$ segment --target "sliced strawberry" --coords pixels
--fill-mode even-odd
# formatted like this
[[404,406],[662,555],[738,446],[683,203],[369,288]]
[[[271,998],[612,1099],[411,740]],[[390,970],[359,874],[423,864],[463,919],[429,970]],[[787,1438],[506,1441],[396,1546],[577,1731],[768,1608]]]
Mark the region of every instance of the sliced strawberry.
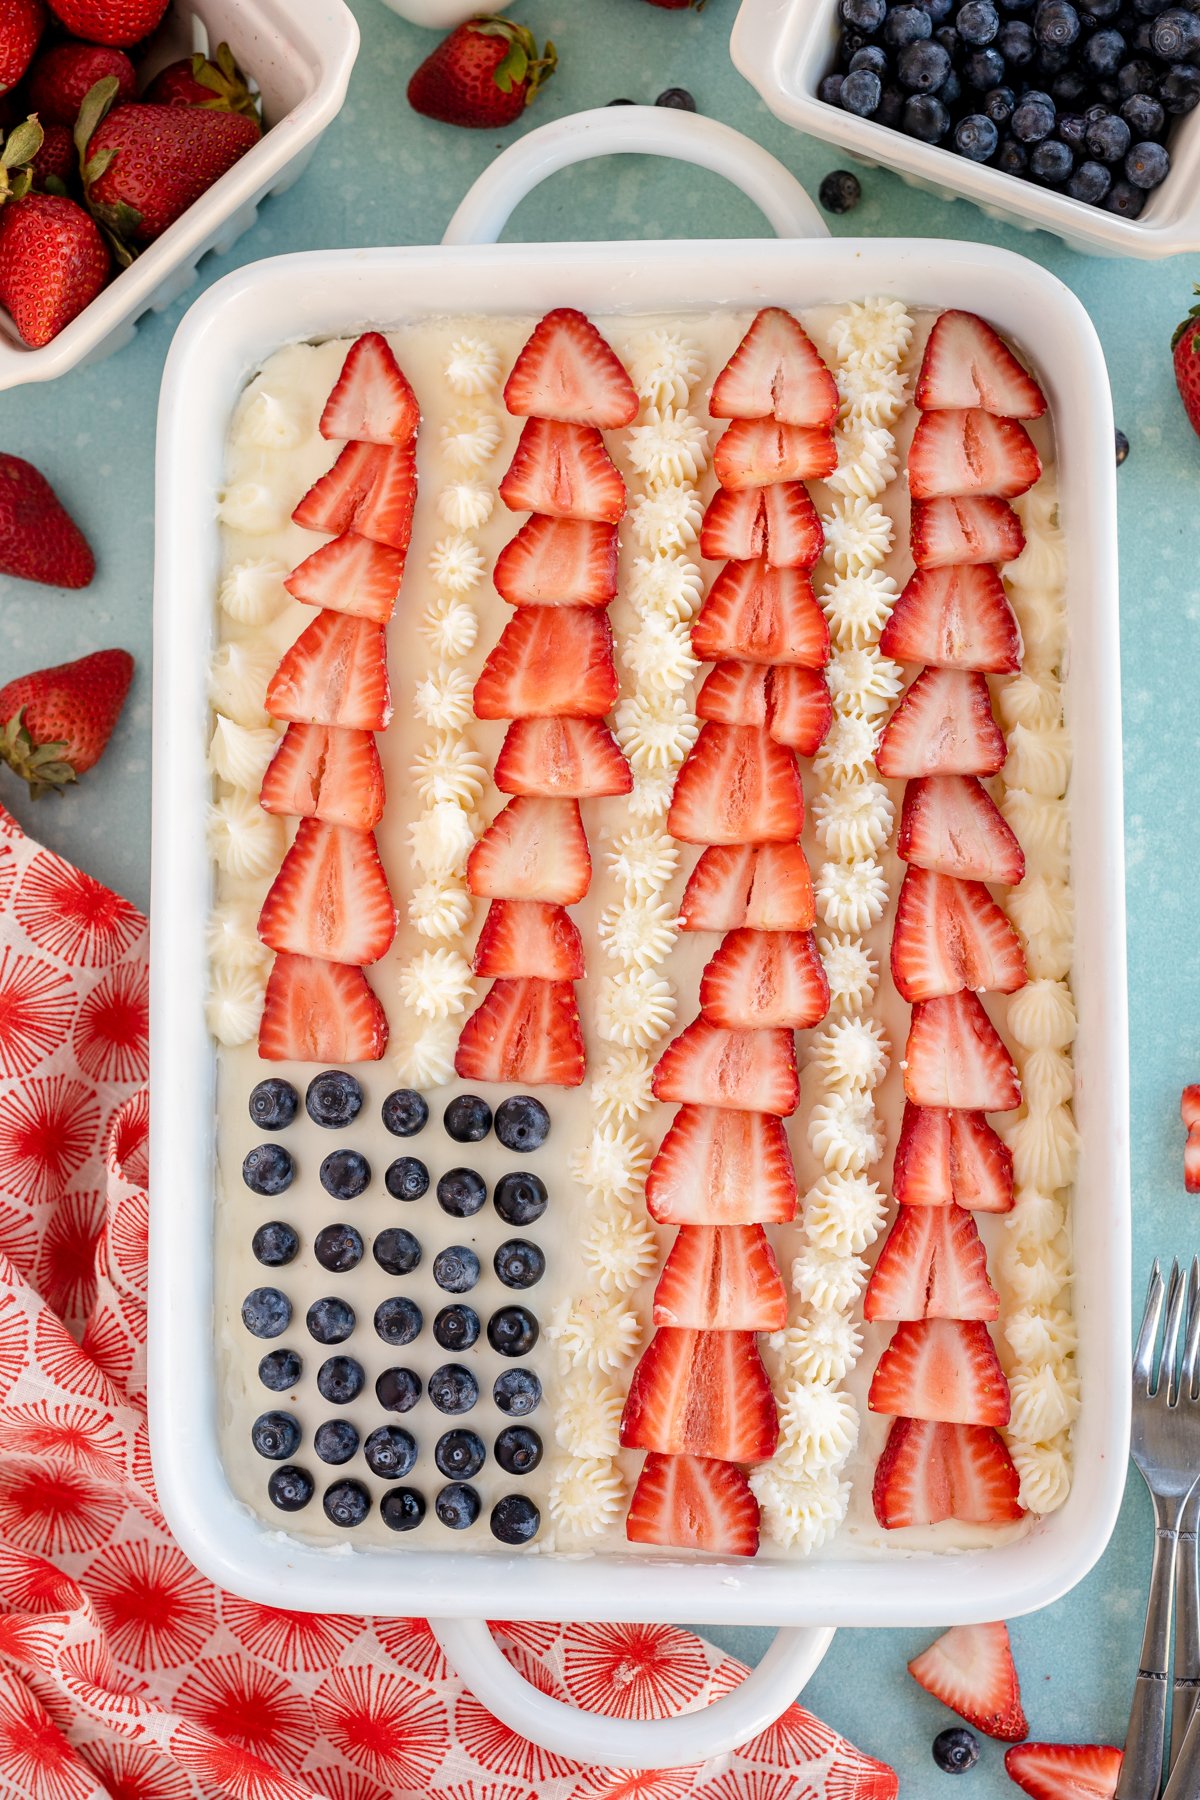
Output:
[[712,561],[764,559],[771,567],[811,569],[820,559],[824,545],[824,535],[816,509],[802,481],[778,482],[762,488],[718,488],[709,502],[702,521],[699,540],[701,555]]
[[883,732],[875,760],[880,773],[890,778],[944,774],[991,775],[1001,769],[1008,753],[1004,736],[992,713],[987,678],[979,673],[953,669],[926,668],[919,674],[901,698]]
[[1016,885],[1025,878],[1025,859],[1016,836],[978,779],[972,776],[936,775],[907,782],[897,843],[898,855],[908,863],[960,878]]
[[463,1024],[455,1057],[455,1070],[460,1079],[537,1086],[578,1087],[586,1072],[586,1055],[573,983],[546,979],[497,979],[477,1009]]
[[772,1390],[752,1332],[658,1329],[634,1371],[622,1419],[620,1444],[670,1455],[701,1455],[731,1462],[757,1462],[771,1457],[778,1443],[778,1420]]
[[774,1254],[761,1224],[711,1225],[682,1225],[670,1250],[655,1289],[652,1318],[655,1325],[714,1331],[778,1331],[787,1324],[788,1295]]
[[474,687],[474,711],[480,719],[567,717],[600,717],[614,705],[618,691],[611,624],[603,609],[522,606],[509,618]]
[[1189,1131],[1195,1126],[1200,1126],[1200,1084],[1190,1084],[1182,1089],[1181,1102],[1181,1120]]
[[581,311],[560,307],[543,316],[520,353],[506,383],[503,398],[510,414],[570,422],[610,430],[629,425],[636,417],[639,405],[637,394],[621,362],[595,326]]
[[558,422],[536,417],[526,421],[512,462],[498,489],[509,510],[542,514],[557,518],[617,523],[626,511],[626,487],[605,448],[599,432],[594,427]]
[[1014,1742],[1026,1737],[1029,1727],[1021,1704],[1019,1683],[1006,1624],[999,1622],[955,1627],[946,1632],[907,1665],[910,1675],[929,1693],[978,1730],[991,1737]]
[[392,715],[384,629],[370,621],[322,609],[283,656],[268,685],[264,706],[269,715],[284,721],[319,724],[373,732],[385,729]]
[[373,833],[330,824],[315,818],[303,818],[262,908],[259,920],[259,937],[271,949],[340,963],[364,965],[377,961],[392,944],[396,928],[396,913]]
[[575,981],[584,978],[585,966],[582,938],[564,907],[531,900],[493,899],[476,944],[473,967],[480,977],[505,978],[537,977],[552,981]]
[[788,1116],[799,1103],[799,1087],[792,1033],[780,1028],[756,1031],[723,1029],[701,1016],[674,1038],[661,1055],[652,1078],[653,1093],[658,1100]]
[[975,993],[965,992],[915,1003],[905,1052],[904,1085],[906,1096],[918,1106],[952,1108],[966,1111],[1003,1112],[1019,1107],[1022,1094],[1012,1058]]
[[331,469],[314,483],[291,514],[295,523],[307,529],[338,536],[351,532],[401,551],[407,551],[417,490],[417,476],[414,445],[386,446],[350,441],[341,451]]
[[907,466],[910,492],[914,500],[983,493],[1010,499],[1027,491],[1041,477],[1042,463],[1027,431],[1018,421],[994,416],[985,411],[970,409],[928,412],[919,420],[910,448]]
[[728,426],[715,445],[712,467],[721,487],[730,490],[758,489],[778,483],[822,479],[833,473],[837,465],[837,453],[832,430],[827,427],[814,428],[782,423],[769,419],[738,419]]
[[1184,1153],[1185,1192],[1200,1193],[1200,1128],[1189,1128]]
[[695,704],[697,715],[702,719],[722,723],[762,727],[767,723],[767,694],[771,670],[763,664],[726,660],[717,663],[706,677],[697,695]]
[[815,924],[815,900],[810,870],[802,847],[797,843],[767,844],[754,848],[738,845],[712,847],[703,851],[687,883],[681,904],[684,931],[728,931],[744,926],[760,931],[804,931]]
[[386,1017],[361,968],[328,962],[301,955],[277,954],[267,984],[259,1033],[258,1054],[263,1060],[305,1062],[340,1065],[382,1059],[389,1035]]
[[804,795],[799,769],[793,751],[773,740],[762,728],[705,723],[677,775],[668,820],[668,831],[681,842],[709,844],[755,844],[797,840],[804,824]]
[[583,899],[591,880],[591,860],[577,801],[521,796],[510,801],[476,843],[467,861],[467,885],[478,897],[538,900],[550,904],[571,905]]
[[704,849],[687,882],[680,906],[683,931],[725,931],[745,925],[747,903],[754,871],[755,851],[747,845],[729,845]]
[[632,790],[632,771],[613,735],[598,718],[517,718],[509,727],[494,768],[494,783],[501,793],[586,798],[626,794]]
[[825,1018],[829,1005],[829,986],[812,931],[765,931],[738,928],[728,933],[702,973],[699,992],[700,1009],[715,1024],[732,1029],[783,1027],[794,1030],[811,1028]]
[[924,1421],[905,1417],[894,1420],[874,1475],[873,1500],[876,1519],[885,1530],[934,1524],[950,1518],[969,1523],[996,1525],[1017,1521],[1024,1515],[1019,1500],[1019,1479],[1003,1441],[995,1428]]
[[917,570],[904,588],[880,636],[880,651],[896,661],[1011,674],[1020,669],[1022,645],[1018,626],[997,571],[986,564]]
[[385,800],[384,776],[374,737],[370,732],[293,723],[289,726],[263,778],[260,801],[265,811],[295,817],[311,817],[362,831],[371,831],[383,815]]
[[692,628],[692,645],[700,660],[715,662],[731,658],[767,664],[792,663],[820,669],[828,662],[830,645],[828,626],[806,573],[795,569],[775,569],[762,560],[730,563],[716,576]]
[[944,1422],[1004,1427],[1010,1418],[1010,1391],[985,1322],[931,1318],[900,1323],[877,1365],[869,1390],[868,1405],[872,1412]]
[[754,1556],[759,1546],[759,1509],[744,1472],[734,1463],[707,1457],[649,1454],[646,1458],[631,1501],[625,1530],[629,1541],[729,1555]]
[[911,1002],[957,993],[964,990],[1013,993],[1027,982],[1025,952],[1010,920],[982,882],[961,880],[910,866],[901,884],[892,936],[891,965],[894,984],[903,998]]
[[782,308],[770,307],[760,310],[714,384],[708,408],[713,418],[756,419],[771,417],[794,425],[829,426],[836,416],[839,402],[835,381],[800,323]]
[[553,518],[536,514],[530,517],[498,556],[493,575],[495,588],[510,605],[606,606],[616,597],[618,544],[616,525],[570,518]]
[[951,408],[981,408],[991,413],[1012,418],[1038,418],[1046,411],[1046,402],[1040,388],[989,323],[974,314],[954,309],[942,313],[930,331],[915,391],[915,405],[923,411]]
[[1028,1742],[1010,1748],[1005,1754],[1005,1769],[1011,1780],[1036,1800],[1113,1800],[1123,1760],[1122,1751],[1114,1747],[1099,1745],[1074,1745]]
[[1015,559],[1024,548],[1025,538],[1020,519],[1005,499],[979,495],[912,502],[910,541],[913,559],[918,568],[935,568],[957,564],[1000,564]]
[[802,756],[814,756],[828,734],[833,718],[832,701],[824,675],[818,670],[794,664],[781,664],[770,671],[770,709],[769,732],[774,739],[789,746]]
[[386,339],[378,332],[367,332],[352,345],[320,418],[319,429],[324,438],[361,441],[382,445],[403,445],[415,435],[421,418],[415,392],[401,370]]
[[995,1320],[999,1314],[999,1299],[987,1276],[986,1254],[972,1214],[955,1206],[901,1207],[875,1264],[864,1298],[864,1317],[869,1320],[917,1320],[928,1318]]
[[957,1206],[973,1211],[1005,1213],[1014,1205],[1013,1160],[1011,1150],[988,1124],[982,1112],[919,1107],[906,1100],[893,1168],[893,1190],[900,1205],[917,1208]]
[[797,1216],[798,1191],[786,1130],[777,1116],[686,1104],[680,1108],[653,1161],[646,1180],[646,1204],[652,1218],[663,1224],[712,1224],[789,1223]]
[[350,532],[328,542],[303,560],[285,579],[283,585],[296,599],[315,607],[365,618],[386,625],[394,610],[405,569],[406,552]]

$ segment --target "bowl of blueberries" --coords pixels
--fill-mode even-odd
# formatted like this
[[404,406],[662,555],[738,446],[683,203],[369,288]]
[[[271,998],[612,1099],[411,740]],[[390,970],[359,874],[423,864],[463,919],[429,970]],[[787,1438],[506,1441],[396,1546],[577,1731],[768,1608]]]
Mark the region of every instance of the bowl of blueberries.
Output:
[[1094,253],[1158,257],[1200,247],[1200,113],[1200,0],[742,0],[730,47],[736,65],[780,118],[923,186],[972,200],[993,216],[1054,232],[1076,248]]

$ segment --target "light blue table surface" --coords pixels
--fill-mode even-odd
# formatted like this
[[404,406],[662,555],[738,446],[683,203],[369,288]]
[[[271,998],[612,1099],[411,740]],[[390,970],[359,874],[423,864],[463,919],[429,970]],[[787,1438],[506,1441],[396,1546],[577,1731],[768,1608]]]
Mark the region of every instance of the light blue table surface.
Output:
[[[1133,449],[1119,476],[1132,1055],[1132,1140],[1136,1287],[1153,1254],[1190,1253],[1200,1240],[1182,1184],[1179,1089],[1200,1074],[1196,939],[1200,929],[1196,635],[1200,627],[1200,445],[1188,427],[1173,387],[1168,338],[1189,305],[1200,256],[1155,264],[1086,259],[1048,237],[1001,228],[966,203],[945,203],[876,170],[862,169],[863,203],[831,227],[835,233],[960,237],[1005,245],[1053,269],[1087,305],[1105,345],[1118,421]],[[149,891],[150,687],[154,418],[162,360],[192,292],[165,314],[144,320],[134,344],[106,362],[54,382],[0,395],[0,448],[27,455],[46,471],[87,531],[100,565],[94,585],[76,596],[0,579],[0,679],[114,643],[138,658],[138,680],[106,760],[67,798],[30,804],[16,781],[0,770],[0,800],[44,840],[145,906]],[[352,0],[364,40],[346,106],[299,185],[268,205],[232,254],[202,265],[205,283],[241,262],[304,248],[436,241],[471,180],[512,135],[459,131],[416,118],[405,104],[406,78],[435,40],[369,0]],[[660,12],[638,0],[513,0],[518,16],[558,43],[562,67],[529,116],[532,124],[623,96],[647,103],[672,84],[690,87],[702,110],[758,138],[814,192],[823,173],[849,159],[777,123],[733,69],[726,50],[736,0],[711,0],[700,14]],[[1121,1741],[1136,1664],[1150,1543],[1149,1509],[1136,1476],[1112,1545],[1096,1571],[1065,1601],[1012,1627],[1032,1735],[1054,1739]],[[756,236],[763,228],[752,205],[715,178],[676,166],[626,158],[561,175],[522,205],[510,238]],[[805,1694],[806,1704],[899,1770],[906,1795],[937,1795],[953,1787],[929,1759],[930,1740],[952,1717],[914,1686],[903,1666],[932,1632],[842,1632]],[[985,1741],[980,1767],[955,1790],[985,1800],[1015,1792],[1003,1774],[1000,1747]],[[762,1631],[714,1633],[727,1648],[753,1661],[767,1640]]]

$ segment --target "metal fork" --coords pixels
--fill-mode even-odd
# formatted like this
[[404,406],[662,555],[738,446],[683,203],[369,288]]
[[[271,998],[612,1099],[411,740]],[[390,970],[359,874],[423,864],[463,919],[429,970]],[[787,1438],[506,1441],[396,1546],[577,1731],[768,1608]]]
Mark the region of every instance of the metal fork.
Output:
[[[1181,1517],[1175,1583],[1175,1606],[1173,1696],[1170,1727],[1169,1769],[1173,1770],[1183,1748],[1185,1736],[1200,1693],[1200,1591],[1198,1551],[1198,1531],[1200,1527],[1200,1483],[1185,1502]],[[1188,1278],[1185,1343],[1180,1372],[1180,1395],[1196,1400],[1200,1386],[1200,1260],[1193,1258]]]

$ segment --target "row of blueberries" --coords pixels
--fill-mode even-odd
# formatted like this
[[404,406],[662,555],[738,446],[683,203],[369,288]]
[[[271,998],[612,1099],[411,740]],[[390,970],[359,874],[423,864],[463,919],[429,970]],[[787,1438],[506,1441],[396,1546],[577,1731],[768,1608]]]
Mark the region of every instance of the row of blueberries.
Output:
[[[291,1188],[297,1169],[291,1154],[279,1144],[265,1142],[251,1148],[243,1158],[242,1177],[247,1189],[263,1198],[275,1198]],[[539,1176],[521,1171],[508,1173],[496,1185],[495,1208],[511,1224],[528,1224],[544,1212],[548,1193]],[[333,1198],[346,1201],[360,1197],[370,1185],[373,1170],[362,1152],[339,1148],[321,1161],[319,1176],[322,1188]],[[451,1217],[468,1218],[481,1210],[487,1200],[487,1187],[481,1175],[471,1168],[460,1167],[448,1170],[438,1178],[434,1191],[441,1209]],[[390,1163],[384,1175],[384,1186],[391,1197],[404,1202],[417,1201],[428,1191],[432,1179],[427,1164],[413,1156],[403,1156]]]
[[[513,1358],[528,1355],[538,1340],[540,1329],[535,1316],[524,1306],[510,1305],[493,1312],[487,1324],[487,1340],[496,1353]],[[255,1337],[270,1339],[281,1335],[293,1321],[292,1303],[280,1289],[265,1286],[253,1289],[242,1302],[241,1315],[246,1329]],[[379,1303],[372,1318],[376,1334],[392,1347],[412,1343],[423,1331],[424,1317],[416,1303],[404,1296],[392,1296]],[[355,1309],[344,1299],[326,1295],[312,1302],[306,1313],[306,1326],[315,1342],[335,1345],[349,1339],[358,1324]],[[458,1352],[476,1344],[482,1330],[479,1315],[467,1305],[457,1304],[440,1309],[432,1325],[433,1339],[443,1349]]]
[[[493,1536],[501,1543],[516,1546],[532,1541],[540,1526],[540,1513],[534,1502],[523,1495],[509,1494],[494,1503],[489,1522]],[[323,1510],[331,1523],[346,1529],[362,1524],[371,1512],[372,1498],[364,1483],[351,1478],[332,1483],[322,1495]],[[434,1497],[434,1514],[449,1530],[469,1529],[478,1519],[483,1508],[478,1492],[466,1482],[451,1482]],[[301,1467],[290,1464],[273,1471],[268,1483],[268,1495],[274,1505],[285,1512],[297,1512],[308,1506],[315,1493],[313,1477]],[[412,1487],[392,1487],[380,1500],[380,1516],[389,1528],[398,1532],[414,1529],[425,1519],[427,1508],[424,1496]]]
[[[544,1277],[546,1256],[535,1243],[514,1237],[498,1246],[491,1261],[499,1281],[508,1288],[522,1290],[533,1287]],[[358,1266],[365,1253],[364,1239],[356,1227],[337,1221],[318,1230],[313,1240],[313,1253],[318,1263],[329,1272],[344,1273]],[[467,1245],[450,1245],[436,1252],[431,1270],[436,1284],[447,1293],[462,1294],[474,1288],[482,1276],[479,1255]],[[422,1245],[412,1232],[394,1226],[378,1233],[372,1242],[372,1256],[380,1268],[393,1277],[413,1273],[423,1260]],[[253,1256],[266,1267],[282,1267],[291,1263],[300,1251],[300,1234],[288,1223],[275,1220],[260,1225],[251,1238]]]
[[[443,1112],[443,1125],[448,1136],[458,1143],[480,1142],[493,1128],[503,1147],[516,1152],[531,1153],[543,1145],[550,1131],[550,1115],[540,1101],[529,1095],[513,1096],[501,1103],[494,1116],[488,1103],[479,1095],[461,1094],[450,1101]],[[312,1121],[326,1130],[346,1129],[358,1118],[365,1100],[360,1082],[346,1071],[329,1069],[312,1078],[305,1093],[305,1108]],[[249,1097],[249,1115],[260,1129],[279,1132],[293,1123],[300,1109],[297,1088],[281,1077],[269,1077],[258,1083]],[[425,1129],[430,1113],[423,1095],[409,1088],[390,1092],[381,1105],[383,1126],[394,1136],[411,1137]]]
[[[479,1384],[473,1372],[461,1364],[447,1364],[433,1371],[428,1380],[428,1395],[434,1407],[445,1415],[460,1415],[472,1410],[479,1400]],[[526,1367],[506,1369],[496,1377],[491,1394],[499,1411],[511,1417],[525,1417],[536,1409],[542,1400],[542,1386],[536,1374]],[[366,1372],[360,1362],[344,1354],[326,1359],[317,1371],[316,1384],[320,1395],[331,1404],[346,1405],[358,1398],[366,1384]],[[383,1370],[374,1383],[377,1402],[387,1411],[407,1413],[417,1405],[423,1391],[421,1379],[414,1371],[399,1366]],[[261,1383],[273,1393],[294,1390],[303,1376],[303,1359],[291,1349],[278,1349],[266,1354],[257,1366]]]
[[[373,1429],[360,1446],[372,1474],[395,1481],[409,1475],[417,1463],[418,1447],[412,1433],[402,1427],[388,1424]],[[483,1467],[487,1454],[483,1439],[473,1430],[460,1427],[445,1432],[437,1441],[433,1457],[438,1471],[449,1480],[473,1478]],[[251,1441],[259,1456],[282,1463],[295,1455],[304,1439],[301,1424],[291,1413],[276,1410],[261,1413],[251,1428]],[[543,1452],[542,1439],[529,1426],[505,1426],[494,1440],[493,1453],[499,1466],[510,1475],[526,1475],[539,1467]],[[349,1461],[360,1449],[359,1431],[348,1419],[330,1419],[316,1427],[312,1447],[324,1463],[339,1465]]]

